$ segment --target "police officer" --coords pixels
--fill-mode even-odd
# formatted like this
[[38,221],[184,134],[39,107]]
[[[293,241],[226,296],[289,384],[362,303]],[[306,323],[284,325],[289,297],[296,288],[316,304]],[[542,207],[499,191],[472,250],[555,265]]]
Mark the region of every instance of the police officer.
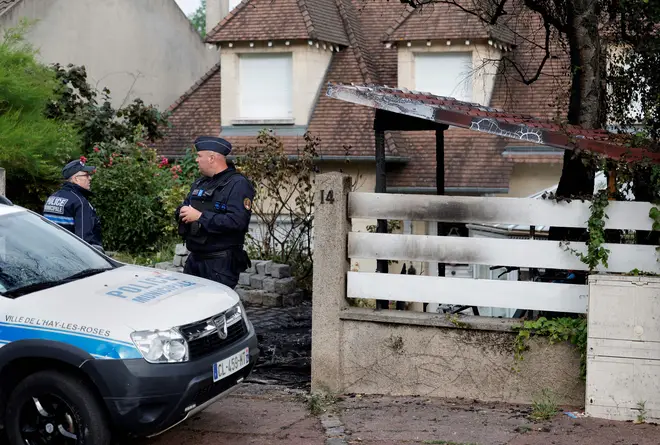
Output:
[[237,171],[232,162],[228,163],[226,157],[232,150],[231,144],[223,138],[200,136],[194,142],[197,153],[197,163],[202,176],[193,183],[189,194],[176,211],[176,217],[179,222],[179,233],[185,240],[186,246],[190,253],[184,268],[184,273],[213,280],[233,288],[237,285],[239,274],[251,265],[247,254],[243,249],[245,237],[248,230],[255,191],[249,180]]
[[95,167],[86,165],[82,160],[76,160],[66,164],[62,171],[62,176],[65,181],[61,188],[47,199],[43,212],[44,217],[57,224],[67,229],[94,247],[103,252],[100,221],[93,206],[89,203],[88,198],[91,194],[91,173],[95,171]]

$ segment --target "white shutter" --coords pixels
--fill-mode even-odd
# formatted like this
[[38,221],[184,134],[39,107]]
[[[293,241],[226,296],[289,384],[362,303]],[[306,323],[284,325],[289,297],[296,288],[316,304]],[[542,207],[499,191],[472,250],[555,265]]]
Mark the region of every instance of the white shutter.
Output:
[[452,97],[458,100],[472,102],[472,89],[473,69],[471,52],[449,52],[445,53],[415,53],[415,90],[432,93],[439,96]]
[[283,54],[241,54],[239,68],[239,119],[265,120],[270,119],[293,119],[292,100],[292,53]]

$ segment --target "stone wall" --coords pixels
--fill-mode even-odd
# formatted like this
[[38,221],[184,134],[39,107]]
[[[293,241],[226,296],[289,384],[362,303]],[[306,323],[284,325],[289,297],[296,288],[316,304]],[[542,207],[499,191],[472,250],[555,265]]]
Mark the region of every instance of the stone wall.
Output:
[[[522,361],[516,358],[516,327],[520,326],[520,320],[473,316],[466,317],[410,311],[383,310],[349,307],[347,296],[347,280],[349,268],[348,237],[351,226],[347,211],[351,180],[349,176],[334,172],[316,175],[315,211],[312,322],[312,391],[322,390],[337,393],[352,393],[476,399],[514,403],[531,403],[544,388],[553,391],[560,405],[581,406],[585,399],[585,384],[580,378],[580,351],[567,342],[552,344],[545,337],[530,339]],[[335,200],[322,199],[321,190],[333,194]]]
[[[243,302],[252,305],[275,306],[292,306],[300,304],[303,299],[303,292],[296,285],[296,279],[291,276],[291,270],[289,265],[273,263],[273,261],[251,260],[252,266],[240,275],[236,291]],[[173,261],[157,263],[156,268],[169,271],[182,272],[189,253],[184,244],[177,244]]]

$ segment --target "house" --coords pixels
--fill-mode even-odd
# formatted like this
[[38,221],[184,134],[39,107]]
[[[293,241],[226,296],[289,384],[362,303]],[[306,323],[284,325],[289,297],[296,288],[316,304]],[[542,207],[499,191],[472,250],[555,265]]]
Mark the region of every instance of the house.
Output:
[[[319,166],[322,172],[341,168],[348,174],[362,174],[361,190],[374,191],[375,177],[373,109],[331,99],[325,95],[327,82],[389,85],[461,99],[524,114],[550,118],[566,107],[567,58],[559,50],[545,61],[539,80],[529,85],[520,81],[519,71],[532,78],[546,54],[538,48],[546,38],[538,16],[513,16],[507,26],[489,26],[457,8],[438,4],[415,10],[394,0],[244,0],[239,3],[222,0],[207,0],[207,42],[218,45],[221,60],[171,106],[173,128],[157,148],[163,155],[179,156],[199,134],[220,135],[233,143],[239,153],[241,146],[254,143],[256,134],[265,126],[281,137],[291,154],[304,144],[303,136],[307,130],[321,139]],[[447,194],[482,196],[525,196],[556,183],[561,175],[563,151],[457,128],[445,132],[445,189]],[[428,132],[386,132],[387,190],[393,193],[435,193],[435,135]],[[435,234],[436,224],[404,221],[405,233]],[[433,265],[415,268],[433,274]],[[373,221],[354,221],[354,225],[365,227]],[[402,266],[394,266],[389,269],[398,272]],[[359,267],[375,268],[371,263]]]
[[86,66],[89,83],[101,89],[106,87],[110,90],[113,106],[118,107],[139,97],[147,104],[153,104],[163,111],[219,60],[218,49],[204,43],[174,0],[0,0],[0,30],[17,26],[23,18],[36,22],[25,37],[39,51],[38,58],[45,63],[58,63],[65,66],[69,63]]

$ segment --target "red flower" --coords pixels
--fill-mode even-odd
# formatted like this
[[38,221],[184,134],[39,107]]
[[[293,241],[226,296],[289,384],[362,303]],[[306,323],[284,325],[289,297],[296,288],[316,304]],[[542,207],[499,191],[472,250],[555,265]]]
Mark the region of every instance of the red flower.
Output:
[[81,156],[80,159],[83,163],[86,163],[87,162],[87,158],[85,156]]
[[101,150],[97,147],[94,147],[94,152],[98,152]]

